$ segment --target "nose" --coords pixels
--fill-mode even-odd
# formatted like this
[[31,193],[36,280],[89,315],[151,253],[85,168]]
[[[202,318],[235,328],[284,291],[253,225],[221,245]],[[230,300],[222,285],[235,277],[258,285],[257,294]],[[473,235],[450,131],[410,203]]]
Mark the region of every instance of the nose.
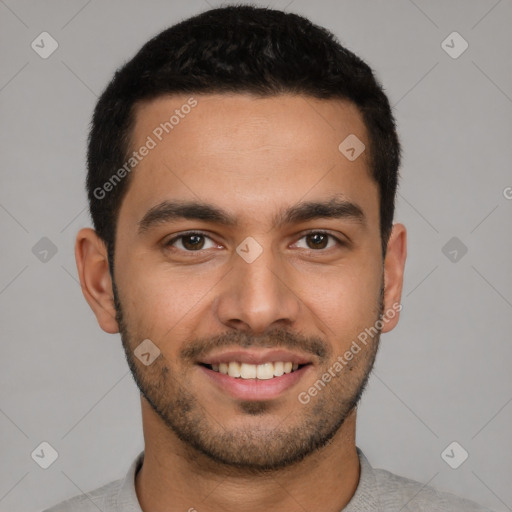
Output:
[[296,323],[301,311],[301,301],[297,294],[294,284],[293,267],[284,262],[269,248],[264,248],[259,256],[254,261],[249,262],[237,253],[233,254],[233,266],[221,282],[219,294],[214,302],[215,314],[218,320],[228,327],[246,330],[258,334],[274,327],[291,327]]

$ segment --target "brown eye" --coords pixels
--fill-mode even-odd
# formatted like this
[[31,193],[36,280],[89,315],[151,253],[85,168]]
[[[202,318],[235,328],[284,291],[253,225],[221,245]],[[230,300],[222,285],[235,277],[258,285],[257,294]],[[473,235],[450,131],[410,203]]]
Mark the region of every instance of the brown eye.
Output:
[[311,243],[307,245],[313,249],[325,249],[327,245],[328,241],[328,235],[327,235],[323,233],[312,233],[314,234],[310,234],[306,235],[306,239],[308,239]]
[[182,245],[188,250],[196,250],[201,249],[204,245],[204,238],[200,235],[188,235],[184,237],[182,237]]
[[[315,231],[306,234],[299,240],[306,240],[305,246],[301,247],[303,248],[315,251],[320,251],[331,248],[337,245],[340,246],[344,245],[338,238],[331,234],[326,232],[320,231]],[[329,245],[330,240],[334,241],[334,244]]]
[[[210,237],[202,233],[190,232],[192,233],[186,233],[175,237],[168,241],[165,245],[167,247],[171,247],[182,251],[189,252],[199,251],[205,248],[206,239],[210,240]],[[212,246],[214,245],[212,242]]]

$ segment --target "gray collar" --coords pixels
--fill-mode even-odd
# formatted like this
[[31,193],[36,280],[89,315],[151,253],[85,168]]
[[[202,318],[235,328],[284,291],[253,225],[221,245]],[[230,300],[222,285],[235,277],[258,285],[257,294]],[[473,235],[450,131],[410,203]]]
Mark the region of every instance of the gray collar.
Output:
[[374,471],[368,460],[362,451],[357,446],[356,448],[360,463],[360,476],[358,485],[355,493],[349,502],[343,510],[343,512],[378,512],[379,508],[378,500],[376,496],[376,489],[377,485],[376,478]]
[[[360,449],[356,447],[360,463],[360,476],[358,486],[355,493],[347,505],[342,512],[378,512],[378,501],[376,497],[376,479],[374,471],[367,458]],[[143,462],[144,454],[142,450],[131,465],[123,481],[115,498],[115,510],[118,512],[142,512],[137,497],[135,489],[135,476],[141,467]]]

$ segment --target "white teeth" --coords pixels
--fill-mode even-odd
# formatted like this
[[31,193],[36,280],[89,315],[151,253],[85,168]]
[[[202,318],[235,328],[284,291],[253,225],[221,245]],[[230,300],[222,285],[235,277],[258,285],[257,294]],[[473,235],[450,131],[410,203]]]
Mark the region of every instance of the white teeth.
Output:
[[232,361],[233,362],[226,363],[212,364],[211,366],[213,370],[234,378],[267,380],[275,377],[279,377],[286,373],[289,373],[298,369],[299,365],[298,363],[286,362],[269,362],[257,365]]
[[257,369],[256,365],[243,363],[241,365],[241,378],[247,379],[256,378],[257,376]]
[[284,363],[282,362],[275,362],[274,365],[274,376],[282,376],[284,373]]
[[260,379],[264,380],[273,378],[274,374],[273,372],[274,368],[272,363],[266,363],[258,365],[257,366],[257,378]]
[[238,362],[230,362],[228,368],[228,374],[230,377],[234,377],[236,378],[241,376],[241,372],[240,365]]

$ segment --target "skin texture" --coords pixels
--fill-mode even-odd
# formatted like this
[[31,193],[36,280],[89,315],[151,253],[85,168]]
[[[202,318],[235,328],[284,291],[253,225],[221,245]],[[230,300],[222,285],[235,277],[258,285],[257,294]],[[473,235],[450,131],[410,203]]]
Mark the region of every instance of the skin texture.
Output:
[[[198,105],[176,125],[132,171],[129,188],[120,208],[116,237],[114,268],[117,302],[108,270],[106,247],[91,228],[82,229],[77,236],[76,258],[83,291],[102,329],[110,333],[120,332],[128,361],[140,390],[146,458],[136,478],[137,494],[143,510],[235,511],[243,504],[246,511],[339,511],[348,503],[358,485],[359,464],[355,447],[356,404],[370,373],[378,349],[379,334],[362,347],[337,376],[306,404],[298,402],[298,394],[309,389],[350,347],[357,336],[400,302],[406,253],[406,231],[402,224],[394,224],[384,262],[381,251],[378,186],[370,176],[366,152],[351,162],[337,150],[340,142],[353,133],[370,148],[365,127],[357,108],[348,102],[287,95],[264,98],[240,95],[194,95]],[[213,384],[191,357],[191,346],[198,352],[241,347],[281,347],[305,355],[312,364],[296,384],[271,400],[237,400]],[[235,227],[200,220],[181,219],[157,223],[140,234],[139,223],[149,210],[167,199],[210,202],[238,219]],[[272,222],[275,214],[300,202],[329,200],[335,195],[360,207],[365,218],[321,218],[274,227]],[[132,142],[133,149],[141,147],[155,128],[189,100],[189,95],[162,97],[138,106]],[[147,367],[132,352],[146,338],[159,348],[161,355]],[[263,252],[249,264],[235,250],[248,237],[255,239]],[[166,246],[177,235],[190,230],[202,232],[206,237],[180,239]],[[382,332],[388,332],[398,323],[398,312],[382,325]],[[326,231],[344,243],[317,235],[316,231]]]

